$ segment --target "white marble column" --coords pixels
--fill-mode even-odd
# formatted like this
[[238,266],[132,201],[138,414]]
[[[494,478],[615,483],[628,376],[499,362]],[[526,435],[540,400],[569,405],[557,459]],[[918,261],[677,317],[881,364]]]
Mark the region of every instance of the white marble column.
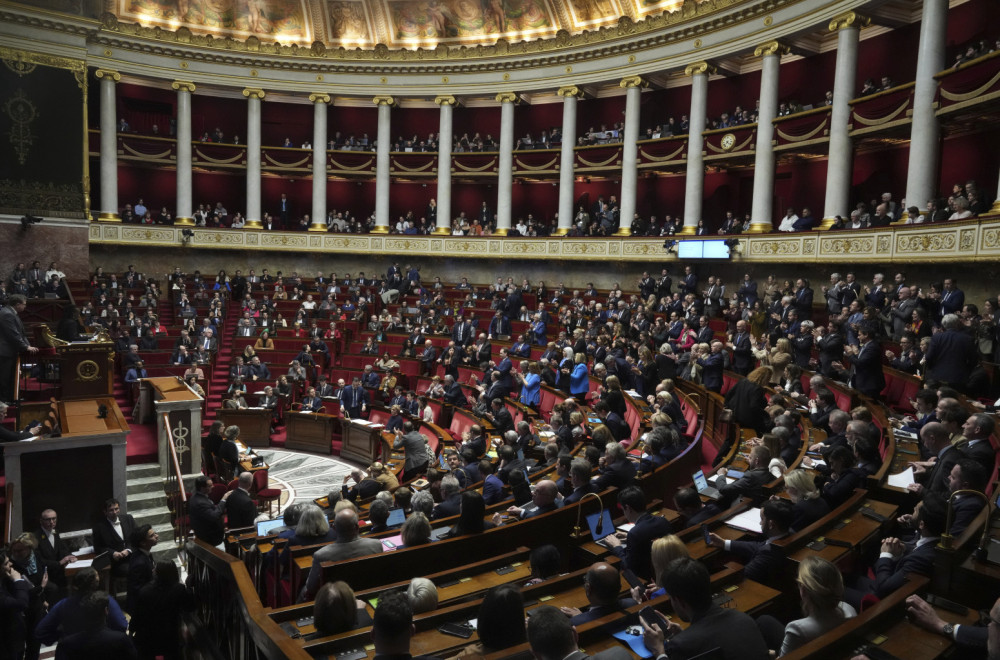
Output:
[[314,116],[312,150],[312,215],[308,231],[319,232],[326,232],[327,170],[326,158],[327,154],[327,112],[331,97],[324,93],[314,93],[309,96],[310,101],[314,104]]
[[501,124],[498,171],[497,225],[494,229],[494,235],[506,236],[511,226],[512,203],[513,163],[514,133],[514,104],[518,98],[514,92],[506,92],[496,95],[496,101],[501,103]]
[[99,69],[94,73],[100,81],[100,137],[101,209],[97,220],[104,222],[120,222],[117,179],[117,127],[116,104],[116,84],[122,78],[116,70]]
[[[937,176],[940,152],[940,128],[935,113],[935,98],[938,85],[933,76],[945,67],[945,55],[948,0],[925,0],[922,4],[922,14],[915,81],[907,180],[905,198],[907,205],[925,209],[928,200],[937,196]],[[906,218],[904,209],[901,217]]]
[[629,236],[636,208],[637,184],[637,163],[638,159],[637,144],[639,133],[641,90],[647,83],[639,76],[630,76],[620,80],[620,86],[626,89],[626,101],[622,157],[621,192],[618,236]]
[[760,45],[755,50],[754,55],[762,58],[762,73],[760,90],[757,127],[750,231],[756,234],[773,231],[773,209],[775,166],[775,156],[772,142],[774,131],[773,121],[777,114],[779,94],[779,73],[781,56],[788,52],[788,48],[776,40]]
[[445,95],[436,97],[435,101],[440,107],[437,182],[437,189],[436,196],[437,210],[435,234],[444,235],[451,235],[451,178],[453,138],[453,111],[457,102],[454,96]]
[[387,234],[389,230],[389,204],[391,191],[390,160],[391,134],[390,130],[391,110],[394,100],[392,96],[377,96],[372,100],[378,107],[376,166],[376,204],[375,213],[376,225],[372,232],[378,234]]
[[582,91],[576,86],[559,87],[557,94],[563,98],[563,117],[561,131],[562,139],[561,143],[558,218],[558,223],[554,236],[566,235],[573,225],[575,193],[574,189],[575,179],[574,167],[575,163],[576,123],[578,98],[582,96]]
[[177,91],[177,125],[176,146],[177,150],[176,171],[176,205],[174,219],[174,225],[194,225],[192,201],[192,138],[191,115],[191,95],[195,88],[194,82],[174,81],[171,87]]
[[684,74],[692,78],[691,104],[689,116],[688,154],[687,161],[685,195],[682,235],[693,235],[702,216],[704,181],[703,150],[703,132],[705,128],[708,77],[716,70],[706,62],[697,62],[686,67]]
[[848,126],[851,110],[849,104],[856,94],[856,73],[860,28],[869,23],[868,19],[854,12],[847,12],[832,20],[829,25],[829,31],[838,31],[838,43],[830,124],[829,154],[823,219],[819,229],[827,229],[834,223],[836,214],[848,219],[851,210],[850,195],[853,161],[853,145],[848,133]]
[[994,203],[992,205],[987,215],[1000,215],[1000,178],[998,178],[998,188]]
[[265,95],[264,90],[256,88],[245,88],[242,93],[248,99],[247,112],[247,159],[246,182],[246,220],[244,229],[251,230],[262,230],[261,185],[261,105]]

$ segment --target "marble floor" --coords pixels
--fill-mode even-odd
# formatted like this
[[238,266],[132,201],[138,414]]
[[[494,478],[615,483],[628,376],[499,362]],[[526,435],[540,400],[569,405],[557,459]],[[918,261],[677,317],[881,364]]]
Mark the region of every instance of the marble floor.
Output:
[[353,465],[338,458],[269,448],[256,451],[270,467],[268,474],[270,487],[282,490],[278,515],[289,505],[295,502],[311,502],[316,499],[325,496],[334,488],[339,489],[343,482],[343,478],[350,473]]

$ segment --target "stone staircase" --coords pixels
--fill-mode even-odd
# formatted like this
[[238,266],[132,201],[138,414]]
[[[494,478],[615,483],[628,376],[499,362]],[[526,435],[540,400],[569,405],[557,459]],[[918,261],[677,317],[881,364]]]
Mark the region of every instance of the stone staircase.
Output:
[[177,559],[179,547],[173,543],[173,530],[159,465],[154,463],[127,465],[127,490],[128,513],[132,515],[137,525],[150,524],[158,534],[161,539],[153,551],[154,560],[165,559]]

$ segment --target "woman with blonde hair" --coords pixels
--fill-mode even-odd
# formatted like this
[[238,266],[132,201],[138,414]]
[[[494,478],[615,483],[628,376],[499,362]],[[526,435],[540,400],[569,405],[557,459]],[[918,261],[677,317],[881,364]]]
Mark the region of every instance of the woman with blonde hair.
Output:
[[686,545],[677,535],[671,534],[655,539],[652,544],[650,557],[654,572],[654,582],[644,588],[640,586],[633,587],[631,591],[633,598],[637,601],[649,600],[663,595],[665,591],[663,586],[666,573],[666,568],[674,559],[686,558],[690,556]]
[[852,606],[842,601],[844,590],[843,578],[839,569],[829,561],[816,556],[807,556],[799,565],[797,581],[804,618],[792,621],[782,629],[779,621],[768,615],[758,618],[758,624],[770,649],[778,649],[777,656],[784,656],[835,628],[848,619],[855,617],[857,613]]
[[794,505],[794,516],[789,530],[796,532],[801,530],[827,515],[830,511],[830,507],[817,488],[813,477],[806,470],[796,469],[787,473],[784,478],[785,492]]
[[399,486],[399,482],[395,474],[389,470],[380,462],[375,462],[370,467],[369,474],[384,487],[382,489],[391,492],[395,491]]

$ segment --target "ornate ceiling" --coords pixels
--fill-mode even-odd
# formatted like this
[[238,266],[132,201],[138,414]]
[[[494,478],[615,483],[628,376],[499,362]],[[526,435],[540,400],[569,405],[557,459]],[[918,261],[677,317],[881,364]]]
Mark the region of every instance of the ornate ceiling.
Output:
[[571,34],[617,24],[622,15],[637,21],[653,15],[680,10],[684,0],[104,0],[103,10],[111,12],[123,21],[173,30],[185,27],[195,34],[208,34],[242,40],[255,36],[263,42],[308,45],[317,40],[331,47],[370,48],[380,43],[392,48],[433,48],[439,44],[454,46],[492,44],[501,38],[511,42],[555,37],[561,29]]

